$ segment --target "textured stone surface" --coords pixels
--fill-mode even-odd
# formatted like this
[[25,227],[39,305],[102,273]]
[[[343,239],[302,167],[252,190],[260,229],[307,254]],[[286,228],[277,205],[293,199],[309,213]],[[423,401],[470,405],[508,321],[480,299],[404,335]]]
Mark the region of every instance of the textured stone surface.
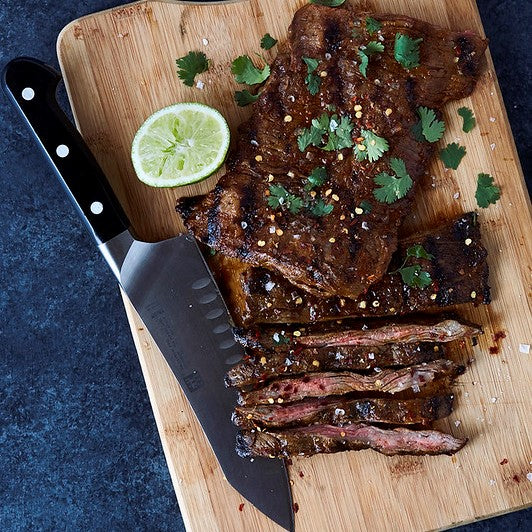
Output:
[[[183,530],[182,524],[138,362],[116,284],[21,121],[2,94],[0,113],[1,206],[0,211],[0,503],[0,530]],[[530,51],[527,38],[531,9],[529,1],[480,0],[480,8],[525,174],[531,176],[530,113]],[[74,18],[121,3],[111,0],[87,0],[69,3],[65,0],[5,0],[0,5],[0,66],[16,55],[33,55],[56,66],[55,39],[61,28]],[[469,531],[523,530],[532,513],[524,511],[460,528]]]

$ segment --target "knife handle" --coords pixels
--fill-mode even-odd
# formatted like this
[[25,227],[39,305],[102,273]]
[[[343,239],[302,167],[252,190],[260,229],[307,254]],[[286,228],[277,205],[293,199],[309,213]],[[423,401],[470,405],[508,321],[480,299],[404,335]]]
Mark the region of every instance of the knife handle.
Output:
[[101,168],[78,131],[57,103],[56,94],[61,75],[51,67],[36,59],[21,57],[10,61],[5,67],[2,78],[3,88],[27,123],[82,217],[98,245],[106,242],[129,228],[130,224],[107,180]]

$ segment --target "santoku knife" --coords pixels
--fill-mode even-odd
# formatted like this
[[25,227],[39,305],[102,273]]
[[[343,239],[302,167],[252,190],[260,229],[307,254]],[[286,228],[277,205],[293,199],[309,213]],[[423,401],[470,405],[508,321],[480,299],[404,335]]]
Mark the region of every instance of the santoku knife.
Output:
[[3,87],[26,120],[119,282],[146,326],[180,384],[194,411],[229,483],[257,508],[286,529],[293,529],[292,501],[286,468],[282,461],[258,458],[253,461],[240,458],[235,451],[236,427],[229,421],[236,402],[236,393],[224,386],[224,376],[228,368],[242,357],[242,349],[233,339],[228,311],[194,238],[186,234],[156,243],[141,242],[134,237],[129,223],[102,170],[76,129],[57,104],[56,93],[61,77],[54,69],[35,59],[17,57],[6,66],[3,76]]

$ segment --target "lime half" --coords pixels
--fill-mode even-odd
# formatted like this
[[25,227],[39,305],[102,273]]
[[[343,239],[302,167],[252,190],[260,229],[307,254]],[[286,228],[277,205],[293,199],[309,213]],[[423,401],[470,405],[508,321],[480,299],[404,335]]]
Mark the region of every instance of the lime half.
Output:
[[224,161],[229,147],[230,133],[227,123],[222,115],[215,109],[200,103],[180,103],[162,109],[150,116],[140,127],[133,140],[131,154],[133,165],[139,179],[146,184],[155,187],[176,187],[200,181],[208,177],[221,167]]

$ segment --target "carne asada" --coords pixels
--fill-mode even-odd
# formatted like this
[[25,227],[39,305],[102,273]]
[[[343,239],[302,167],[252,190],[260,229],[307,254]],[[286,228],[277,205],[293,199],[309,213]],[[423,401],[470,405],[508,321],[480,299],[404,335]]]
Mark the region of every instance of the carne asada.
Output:
[[427,362],[444,357],[445,351],[443,344],[423,343],[411,343],[409,344],[388,344],[384,346],[341,346],[334,348],[325,347],[311,348],[295,347],[284,344],[275,349],[255,348],[247,349],[244,360],[229,370],[225,379],[227,386],[253,386],[277,376],[286,376],[319,371],[342,370],[356,371],[392,367],[405,366]]
[[342,425],[355,422],[364,422],[408,425],[415,424],[428,425],[438,419],[448,416],[452,410],[453,395],[417,399],[403,400],[383,398],[348,399],[335,397],[313,398],[286,405],[275,404],[247,406],[238,406],[233,416],[233,422],[238,426],[245,428],[253,428],[257,426],[271,428],[291,427],[297,425],[323,424]]
[[284,403],[293,402],[309,397],[320,397],[330,395],[342,395],[353,392],[374,392],[394,394],[409,389],[416,391],[436,379],[442,379],[448,377],[454,378],[465,371],[465,367],[445,359],[440,359],[432,362],[421,364],[399,369],[387,369],[368,375],[351,372],[319,372],[297,377],[280,378],[256,390],[241,393],[239,397],[239,405]]
[[[202,197],[179,199],[177,208],[187,227],[198,239],[224,254],[254,265],[276,270],[293,284],[315,295],[356,298],[384,276],[397,245],[397,230],[410,209],[415,185],[425,173],[436,146],[411,130],[419,121],[419,108],[423,106],[439,113],[444,102],[469,95],[475,87],[487,41],[470,32],[455,32],[404,16],[380,15],[379,49],[364,66],[361,53],[373,39],[364,28],[365,13],[358,13],[349,7],[334,9],[312,4],[297,10],[291,25],[285,53],[279,54],[271,66],[271,74],[254,106],[252,118],[241,126],[237,148],[227,161],[228,170],[212,192]],[[418,66],[412,63],[408,69],[398,61],[393,48],[397,33],[421,41]],[[401,194],[384,203],[375,190],[374,178],[391,172],[402,175],[406,186]],[[320,82],[315,95],[306,84],[308,58],[317,59]]]
[[287,458],[293,456],[309,456],[320,453],[332,453],[350,450],[372,449],[386,455],[410,454],[414,455],[425,454],[431,455],[444,454],[453,454],[462,448],[467,441],[435,430],[413,430],[406,428],[385,429],[361,423],[342,427],[330,425],[316,425],[273,431],[246,430],[237,436],[237,451],[240,456],[260,456],[274,458]]
[[363,345],[384,345],[397,342],[407,343],[416,342],[450,342],[458,339],[472,337],[483,333],[477,325],[464,324],[452,319],[448,319],[435,324],[392,324],[373,329],[363,330],[348,330],[317,334],[302,335],[297,338],[297,343],[302,346],[311,347]]
[[[318,297],[296,287],[281,275],[263,268],[254,267],[217,254],[210,265],[217,274],[222,277],[220,285],[237,321],[245,325],[256,323],[302,323],[350,317],[383,316],[396,315],[442,308],[463,303],[487,304],[491,301],[488,277],[487,253],[481,242],[480,229],[475,213],[468,213],[429,232],[409,237],[401,241],[389,267],[386,275],[356,299],[336,297],[326,298]],[[410,258],[408,264],[420,263],[433,280],[432,285],[424,289],[412,287],[403,282],[397,270],[406,255],[406,250],[416,244],[421,245],[434,259],[428,260]]]

